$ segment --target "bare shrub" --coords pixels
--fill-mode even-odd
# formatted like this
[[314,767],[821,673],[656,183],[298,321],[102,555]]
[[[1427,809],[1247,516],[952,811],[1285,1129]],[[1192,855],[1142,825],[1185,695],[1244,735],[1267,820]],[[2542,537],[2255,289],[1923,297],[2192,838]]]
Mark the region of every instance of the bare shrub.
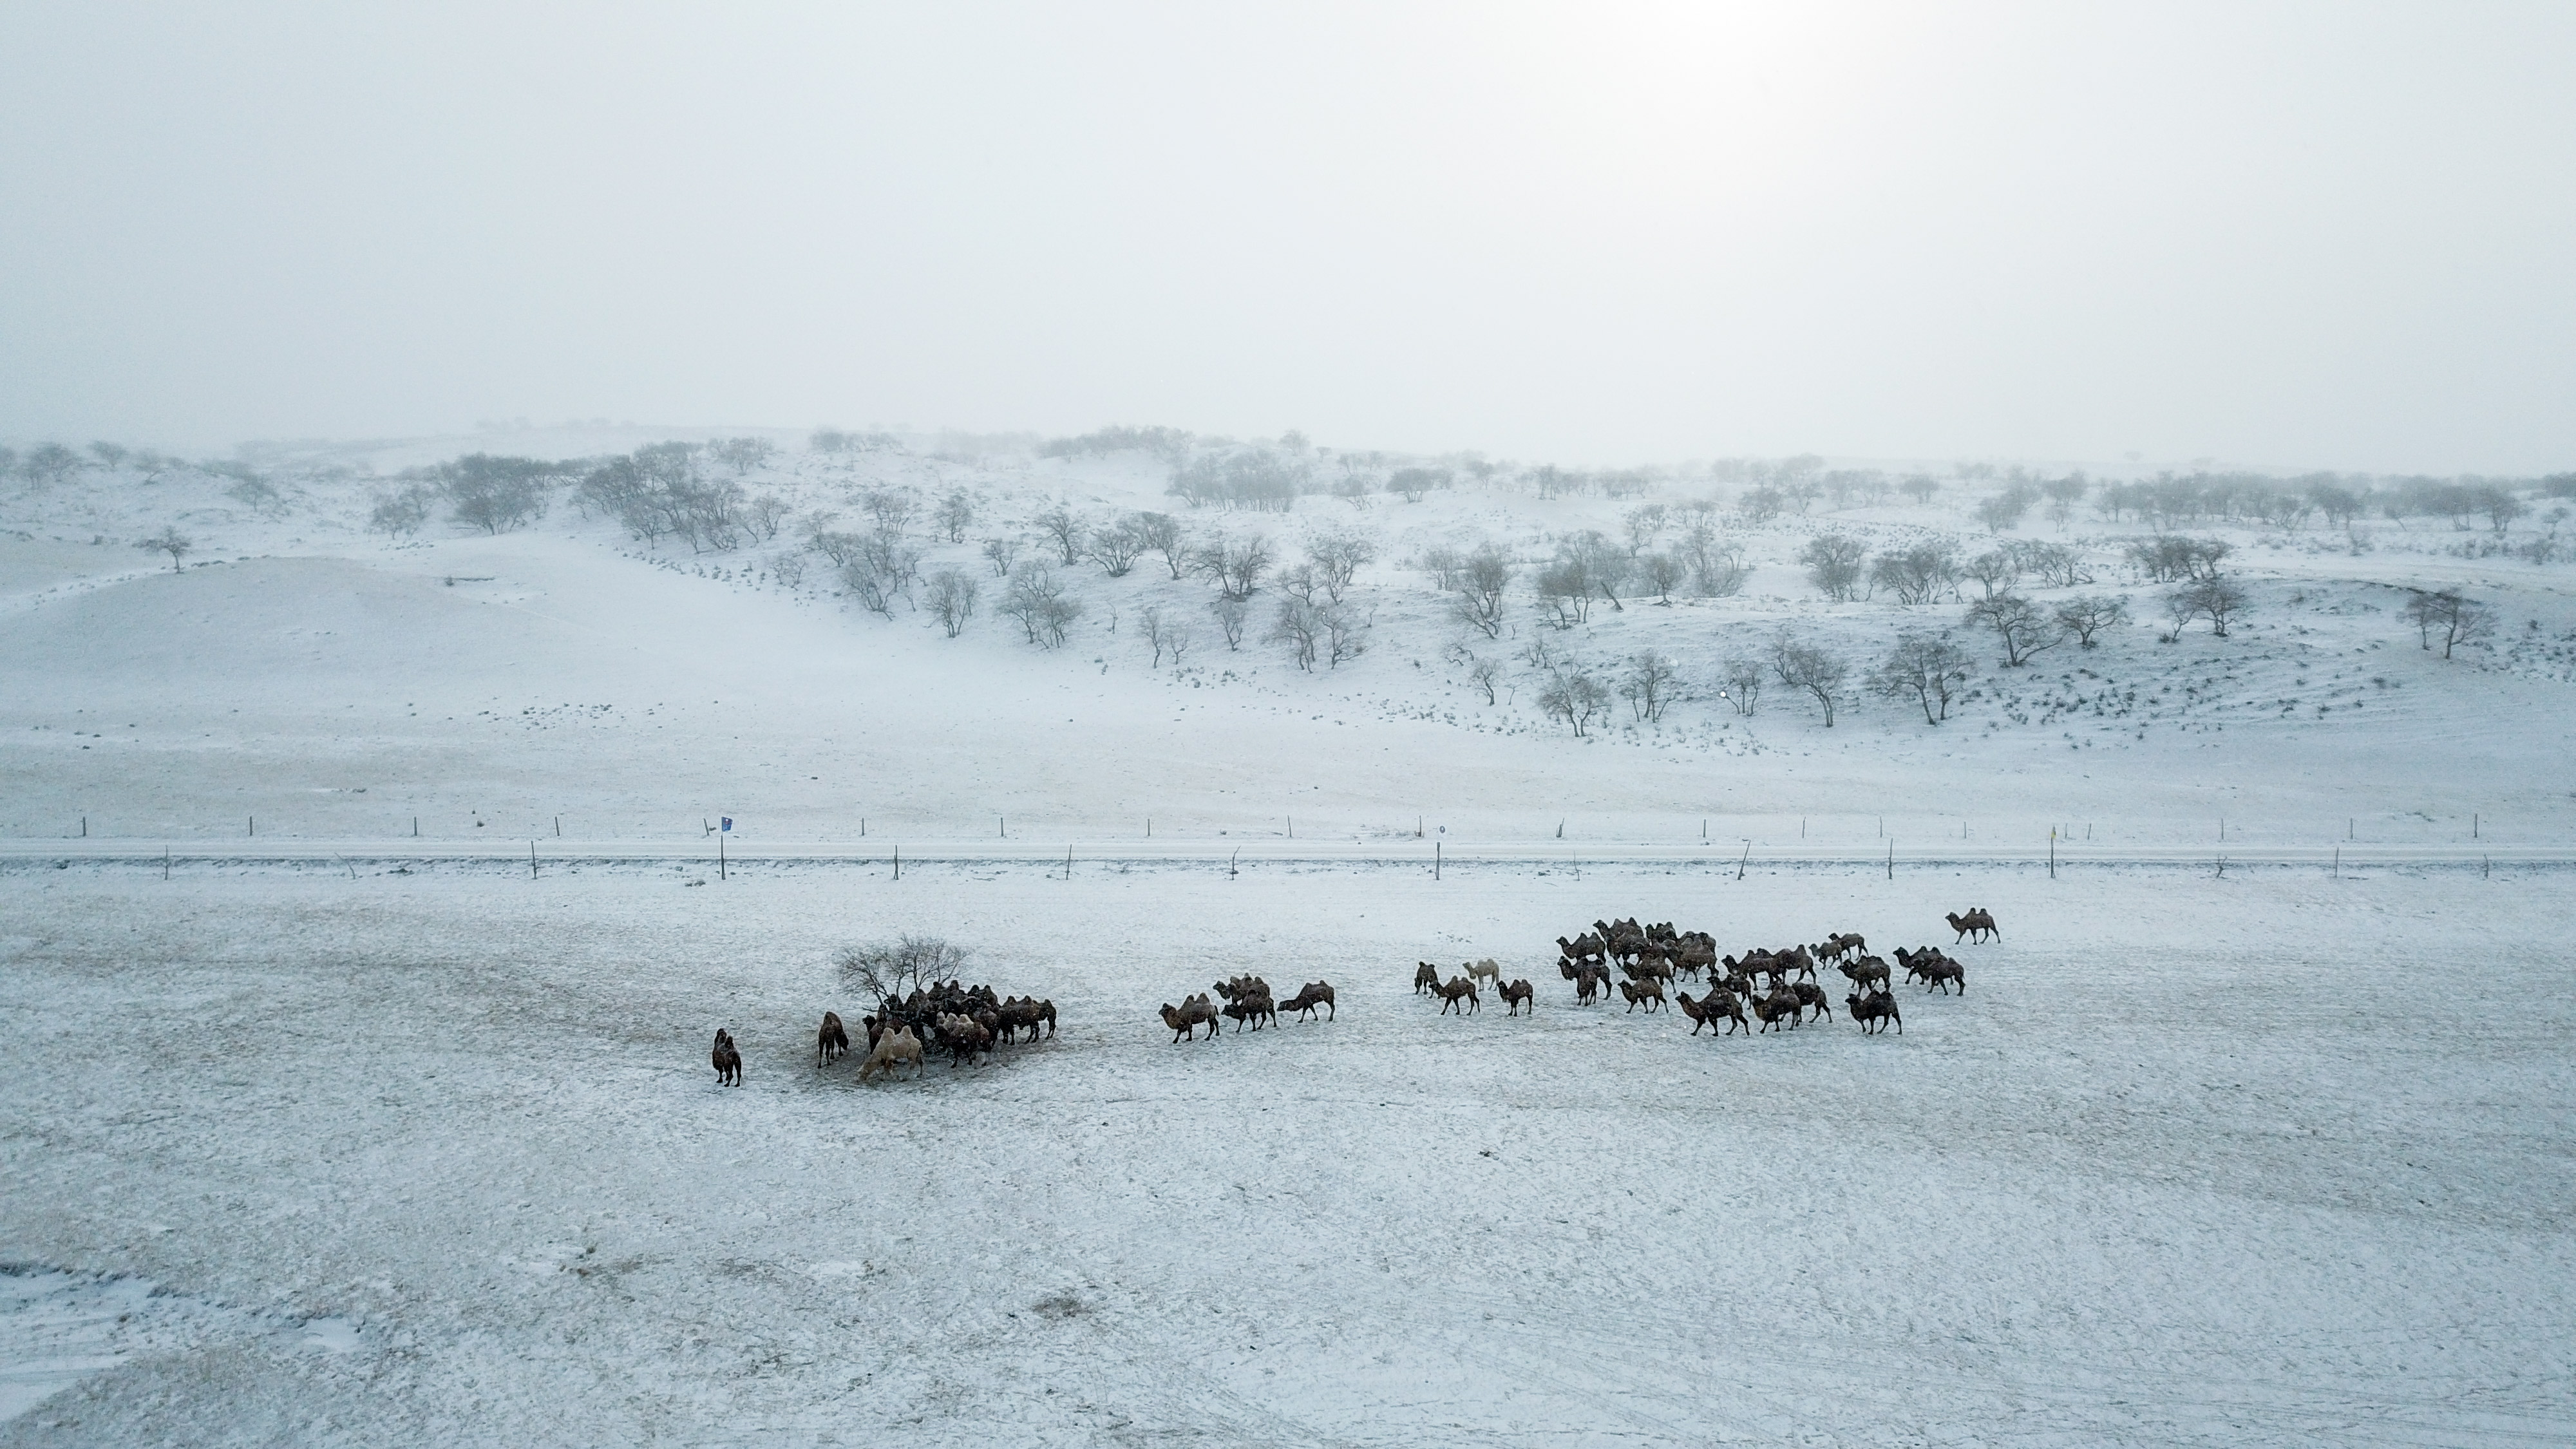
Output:
[[905,934],[890,942],[876,942],[845,947],[836,956],[834,962],[846,981],[873,1002],[902,997],[917,989],[925,990],[940,982],[958,978],[969,953],[940,937]]

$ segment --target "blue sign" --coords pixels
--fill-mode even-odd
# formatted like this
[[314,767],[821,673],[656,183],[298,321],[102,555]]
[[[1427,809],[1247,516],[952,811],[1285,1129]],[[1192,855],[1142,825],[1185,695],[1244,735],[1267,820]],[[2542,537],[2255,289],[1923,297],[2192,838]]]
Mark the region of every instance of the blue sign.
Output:
[[720,817],[722,831],[728,832],[732,829],[733,823],[730,817]]

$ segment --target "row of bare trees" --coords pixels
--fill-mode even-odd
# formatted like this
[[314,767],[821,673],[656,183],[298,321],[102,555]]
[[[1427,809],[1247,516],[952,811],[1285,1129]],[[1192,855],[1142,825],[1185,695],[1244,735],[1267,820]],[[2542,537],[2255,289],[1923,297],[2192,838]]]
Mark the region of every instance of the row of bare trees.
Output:
[[1880,552],[1873,558],[1865,541],[1838,532],[1814,536],[1799,556],[1811,582],[1833,602],[1866,600],[1883,588],[1899,604],[1926,604],[1946,595],[1956,600],[1972,582],[1986,598],[2011,589],[2027,579],[2038,579],[2045,587],[2074,587],[2093,581],[2079,553],[2065,545],[2019,540],[1962,559],[1956,544],[1936,539]]

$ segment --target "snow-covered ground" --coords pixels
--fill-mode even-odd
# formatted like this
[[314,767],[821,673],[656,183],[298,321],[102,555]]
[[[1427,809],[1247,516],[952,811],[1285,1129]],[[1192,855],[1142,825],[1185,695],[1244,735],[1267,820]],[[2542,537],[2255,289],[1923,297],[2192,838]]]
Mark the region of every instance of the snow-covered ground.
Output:
[[[61,1304],[67,1272],[97,1301],[136,1279],[113,1342],[46,1315],[0,1315],[9,1383],[53,1391],[0,1428],[5,1443],[1254,1442],[2534,1444],[2576,1435],[2576,1168],[2563,872],[2124,869],[1878,872],[1827,866],[1718,871],[1490,865],[1432,880],[1412,868],[1082,867],[1066,882],[1034,863],[884,869],[764,863],[719,882],[690,867],[585,865],[530,880],[496,864],[441,862],[395,872],[264,866],[10,868],[0,1006],[14,1050],[0,1220],[15,1300]],[[1879,948],[1948,938],[1937,915],[1974,899],[1998,913],[2005,940],[1971,948],[1965,996],[1902,994],[1905,1034],[1866,1038],[1840,1019],[1783,1036],[1694,1038],[1680,1017],[1578,1007],[1542,964],[1552,937],[1612,912],[1706,926],[1732,947],[1858,928]],[[822,1008],[860,1005],[828,963],[833,947],[906,929],[974,944],[974,977],[1055,1000],[1062,1034],[977,1067],[859,1088],[848,1063],[817,1073],[809,1033]],[[1152,1007],[1239,969],[1338,987],[1340,1019],[1173,1046]],[[1535,1016],[1442,1017],[1407,988],[1413,963],[1491,953],[1541,985]],[[704,1054],[719,1023],[744,1042],[748,1084],[719,1089]]]
[[[1969,555],[1996,542],[1966,512],[1975,490],[1754,524],[1719,515],[1754,573],[1737,597],[1628,600],[1568,632],[1541,628],[1528,591],[1554,540],[1590,528],[1619,536],[1627,508],[1739,491],[1681,477],[1638,497],[1539,497],[1522,485],[1464,483],[1415,503],[1307,498],[1292,515],[1180,510],[1148,458],[952,463],[908,453],[783,456],[744,484],[854,529],[865,490],[966,491],[979,513],[960,544],[910,526],[925,565],[982,571],[986,598],[959,639],[900,601],[888,621],[858,610],[796,533],[721,554],[641,545],[562,500],[532,529],[484,537],[437,523],[399,543],[363,527],[392,470],[469,444],[374,450],[386,473],[313,475],[267,509],[245,507],[215,478],[86,474],[0,503],[0,837],[153,839],[402,838],[688,838],[723,813],[750,839],[941,838],[1199,838],[1448,835],[1461,841],[1698,839],[1855,844],[1963,838],[2043,846],[2052,825],[2102,844],[2564,843],[2576,837],[2572,566],[2445,553],[2486,538],[2437,520],[2364,523],[2365,555],[2341,532],[2207,526],[2255,603],[2226,639],[2199,623],[2161,644],[2157,598],[2119,559],[2145,524],[2032,520],[2006,537],[2076,546],[2105,592],[2130,597],[2137,621],[2007,670],[1957,604],[1823,603],[1794,561],[1813,534],[1838,529],[1881,549],[1939,536]],[[1034,649],[993,608],[1002,587],[977,556],[988,536],[1042,550],[1027,521],[1056,500],[1099,522],[1138,508],[1173,508],[1200,535],[1269,533],[1285,565],[1313,529],[1365,529],[1379,545],[1350,596],[1374,621],[1366,655],[1306,673],[1262,633],[1278,591],[1265,589],[1239,651],[1218,639],[1206,582],[1173,578],[1153,553],[1115,580],[1086,565],[1059,571],[1083,611],[1062,649]],[[1651,724],[1624,706],[1580,741],[1538,709],[1538,642],[1611,685],[1630,654],[1656,647],[1678,665],[1680,702]],[[1855,671],[1833,729],[1776,683],[1747,718],[1718,697],[1721,659],[1763,650],[1783,625],[1842,650]],[[1858,686],[1898,627],[1951,628],[1981,667],[1946,726]],[[1489,642],[1452,624],[1418,559],[1484,538],[1520,555],[1505,636]],[[2394,615],[2405,586],[2461,586],[2498,609],[2499,636],[2445,661]],[[1198,647],[1158,668],[1140,631],[1146,607],[1189,622]],[[173,524],[199,542],[186,570],[157,569],[129,541]],[[640,440],[570,435],[501,441],[545,455]],[[1493,705],[1466,678],[1458,645],[1504,665]],[[806,564],[799,588],[779,582],[782,555]]]
[[[2068,544],[2140,620],[2006,669],[1959,604],[1825,603],[1795,561],[1816,533],[1986,548],[1975,483],[1766,521],[1718,515],[1753,576],[1734,597],[1629,597],[1560,632],[1531,609],[1529,571],[1567,536],[1737,488],[1676,471],[1620,498],[1471,476],[1416,503],[1310,497],[1284,516],[1178,510],[1141,454],[1062,462],[1003,447],[779,455],[743,480],[797,510],[779,537],[721,553],[642,543],[564,500],[528,530],[389,538],[364,526],[400,469],[480,448],[556,457],[632,448],[661,434],[601,432],[251,452],[267,480],[99,469],[0,496],[0,1024],[16,1047],[0,1130],[0,1443],[842,1442],[2036,1442],[2522,1444],[2576,1439],[2576,1176],[2568,860],[2576,857],[2576,572],[2435,519],[2287,529],[2208,524],[2252,606],[2224,639],[2196,623],[2170,643],[2122,550],[2149,528],[2084,512],[2002,535]],[[798,532],[888,486],[975,503],[963,543],[910,528],[928,567],[963,567],[1058,500],[1094,519],[1171,507],[1200,535],[1365,530],[1367,653],[1308,673],[1256,625],[1227,650],[1196,578],[1064,568],[1082,616],[1053,651],[985,608],[953,640],[907,603],[865,614]],[[1903,993],[1905,1035],[1864,1038],[1845,1021],[1714,1043],[1678,1018],[1574,1007],[1549,943],[1613,914],[1712,930],[1727,951],[1862,930],[1877,948],[1948,941],[1939,916],[1974,903],[2003,919],[1958,998]],[[908,931],[971,947],[970,978],[1055,999],[1063,1034],[980,1067],[863,1088],[808,1055],[821,1010],[862,1011],[831,953]],[[1718,696],[1721,663],[1787,628],[1865,664],[1902,627],[1949,628],[1981,661],[1948,724],[1852,688],[1831,728],[1776,686],[1749,717]],[[1153,1007],[1239,971],[1338,986],[1340,1020],[1173,1046]],[[1641,648],[1672,658],[1681,697],[1659,721],[1619,710],[1579,739],[1537,706],[1538,646],[1609,683]],[[1490,955],[1539,984],[1537,1016],[1442,1018],[1407,989],[1414,962]],[[1502,639],[1461,631],[1419,561],[1485,538],[1522,563]],[[2445,661],[2395,614],[2412,587],[2459,588],[2497,610],[2497,635]],[[718,1024],[743,1040],[749,1084],[719,1090],[705,1055]],[[1149,606],[1197,635],[1177,667],[1139,636]],[[181,570],[130,545],[173,525],[198,543]],[[1488,704],[1460,646],[1503,665]],[[736,821],[725,875],[705,823]]]

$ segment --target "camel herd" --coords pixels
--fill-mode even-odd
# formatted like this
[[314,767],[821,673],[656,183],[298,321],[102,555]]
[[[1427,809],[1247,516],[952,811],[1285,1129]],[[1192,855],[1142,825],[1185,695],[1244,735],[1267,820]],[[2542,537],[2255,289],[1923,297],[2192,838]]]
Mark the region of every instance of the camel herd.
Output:
[[[1895,966],[1872,954],[1860,933],[1830,933],[1822,942],[1720,955],[1713,935],[1630,919],[1601,921],[1574,938],[1557,937],[1559,975],[1573,985],[1576,1006],[1607,1004],[1614,989],[1630,1014],[1673,1006],[1692,1022],[1692,1035],[1710,1027],[1714,1035],[1784,1032],[1834,1016],[1817,970],[1829,966],[1847,979],[1846,1015],[1867,1034],[1904,1030],[1891,975],[1895,969],[1930,993],[1965,995],[1965,965],[1936,947],[1894,948]],[[909,1064],[917,1078],[931,1049],[948,1053],[953,1070],[991,1056],[996,1046],[1054,1036],[1057,1012],[1049,999],[997,996],[989,985],[966,987],[951,979],[882,1002],[877,1013],[861,1017],[867,1043],[857,1076],[864,1083]],[[1338,1019],[1334,987],[1316,980],[1282,1002],[1260,976],[1231,977],[1159,1009],[1174,1042],[1219,1037],[1230,1019],[1238,1034],[1277,1025],[1284,1010],[1304,1021]],[[1504,1001],[1508,1017],[1535,1013],[1536,988],[1525,978],[1503,982],[1501,964],[1489,957],[1465,963],[1448,979],[1430,961],[1416,963],[1414,994],[1438,999],[1440,1015],[1480,1013],[1483,983]],[[853,1053],[853,1040],[837,1012],[827,1011],[815,1036],[818,1071]],[[719,1028],[711,1056],[720,1084],[741,1085],[742,1057],[729,1030]],[[1979,907],[1945,916],[1961,941],[2001,938],[1991,912]],[[1685,979],[1706,982],[1701,996],[1677,988]]]
[[[1577,1005],[1606,1001],[1613,985],[1632,1011],[1658,1012],[1670,1001],[1693,1023],[1692,1032],[1723,1026],[1720,1035],[1794,1030],[1806,1021],[1832,1019],[1829,1001],[1817,978],[1818,966],[1830,966],[1844,976],[1851,988],[1844,996],[1848,1016],[1868,1034],[1903,1028],[1887,962],[1871,954],[1859,933],[1833,933],[1822,942],[1778,948],[1753,947],[1740,956],[1720,954],[1708,933],[1677,931],[1671,923],[1644,924],[1632,919],[1593,922],[1593,928],[1573,938],[1557,937],[1559,975],[1575,984]],[[1965,993],[1965,967],[1933,946],[1914,951],[1897,948],[1894,954],[1908,981],[1921,980],[1927,990]],[[1991,913],[1977,907],[1948,919],[1964,940],[1972,931],[1999,937]],[[1676,986],[1681,979],[1705,979],[1708,989],[1696,998]]]
[[1211,990],[1225,1002],[1218,1007],[1206,991],[1185,997],[1178,1007],[1166,1002],[1159,1010],[1165,1026],[1174,1032],[1173,1043],[1195,1038],[1199,1027],[1206,1026],[1211,1042],[1222,1033],[1223,1020],[1235,1021],[1237,1033],[1277,1024],[1281,1010],[1297,1013],[1299,1019],[1311,1021],[1316,1010],[1324,1010],[1327,1022],[1338,1018],[1334,989],[1327,981],[1310,982],[1285,1002],[1276,1001],[1267,982],[1256,975],[1244,975],[1214,983]]
[[[1055,1035],[1056,1011],[1052,1001],[1033,997],[997,997],[990,985],[967,987],[953,980],[916,988],[905,998],[886,997],[877,1013],[860,1017],[867,1043],[857,1076],[864,1083],[909,1064],[917,1077],[931,1049],[949,1053],[952,1068],[972,1064],[979,1055],[988,1060],[997,1045]],[[827,1009],[815,1035],[816,1069],[821,1070],[853,1053],[853,1041],[839,1013]],[[741,1085],[742,1058],[729,1030],[717,1029],[712,1057],[721,1084]]]

